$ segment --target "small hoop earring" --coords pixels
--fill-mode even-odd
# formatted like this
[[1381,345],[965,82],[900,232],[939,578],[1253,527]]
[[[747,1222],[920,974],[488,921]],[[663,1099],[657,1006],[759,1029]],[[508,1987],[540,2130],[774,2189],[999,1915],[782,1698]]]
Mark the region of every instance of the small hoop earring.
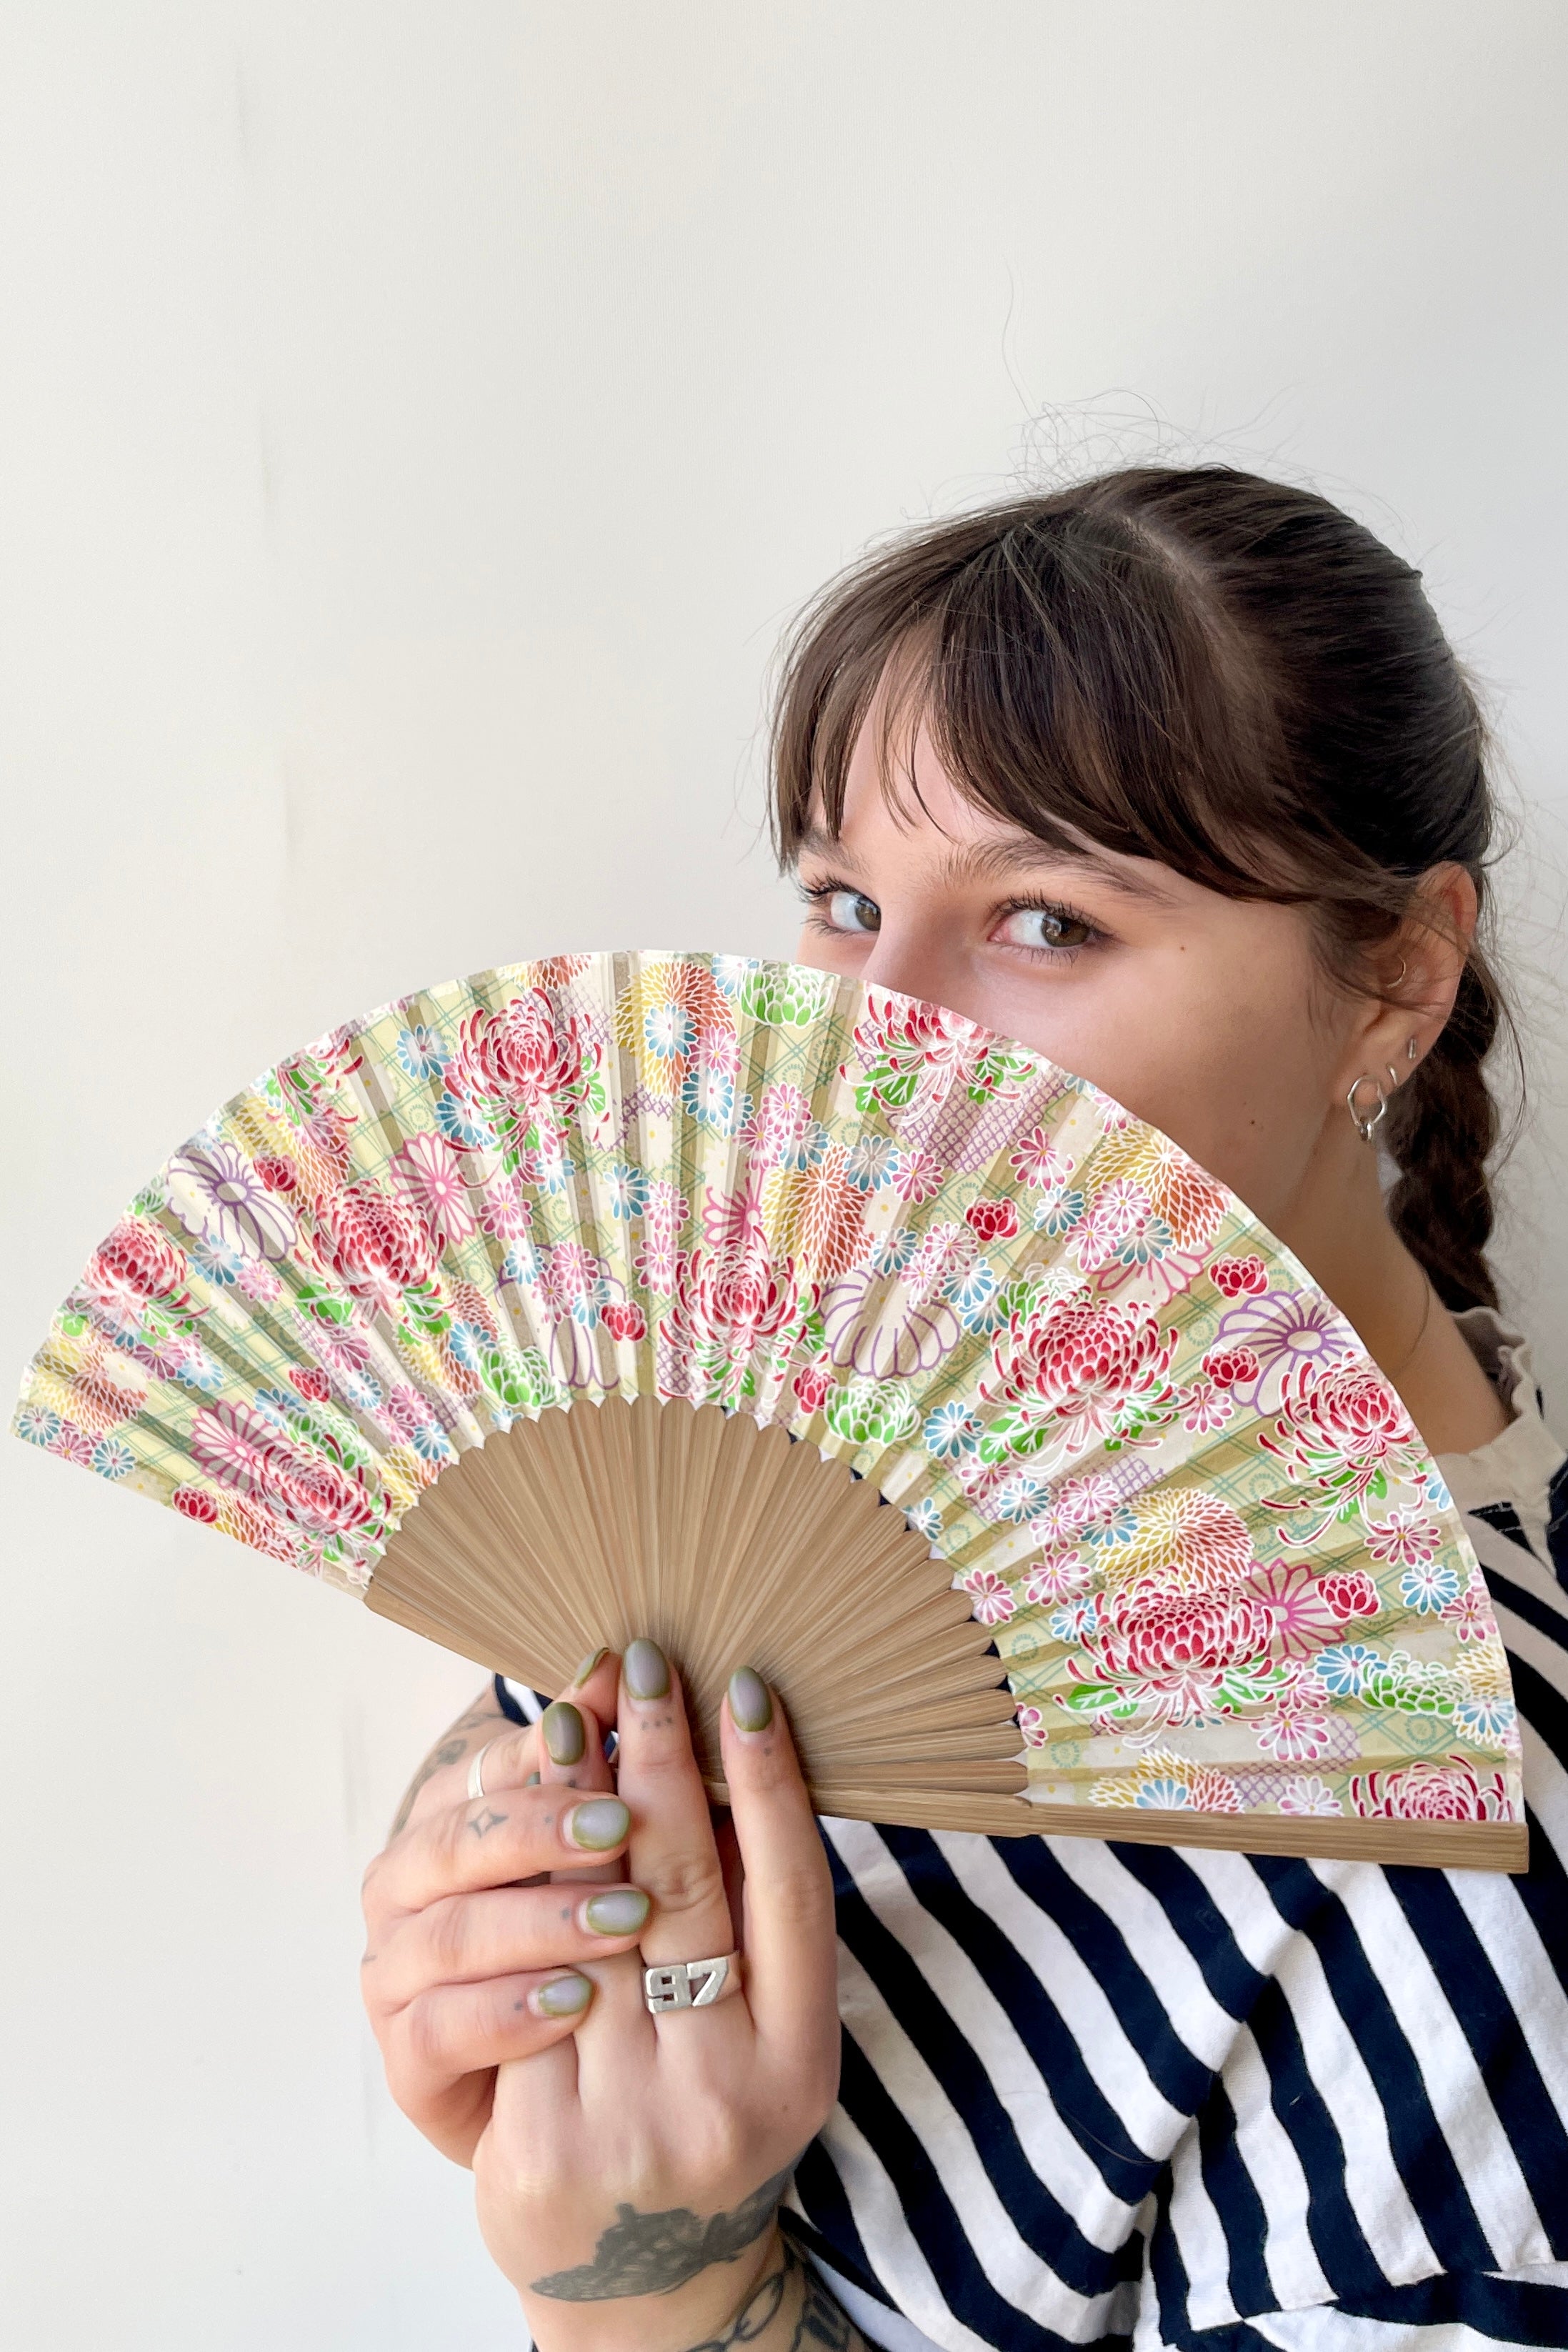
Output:
[[1413,1033],[1407,1041],[1406,1055],[1407,1063],[1414,1065],[1417,1058],[1417,1038]]
[[[1387,1099],[1381,1081],[1369,1074],[1363,1074],[1357,1077],[1347,1091],[1346,1105],[1354,1124],[1364,1142],[1371,1144],[1375,1128],[1386,1114]],[[1376,1096],[1376,1108],[1369,1113],[1364,1113],[1358,1107],[1357,1097],[1363,1086],[1371,1086]]]
[[1404,983],[1407,971],[1407,961],[1402,955],[1400,959],[1400,969],[1391,986],[1396,989]]

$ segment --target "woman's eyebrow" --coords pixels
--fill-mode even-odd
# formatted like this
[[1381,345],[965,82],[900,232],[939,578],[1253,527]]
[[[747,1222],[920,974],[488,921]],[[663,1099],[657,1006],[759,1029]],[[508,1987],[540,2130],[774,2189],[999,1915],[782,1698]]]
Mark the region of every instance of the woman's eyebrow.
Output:
[[1131,899],[1169,905],[1174,894],[1155,877],[1159,869],[1152,867],[1146,877],[1131,861],[1114,859],[1089,845],[1053,845],[1019,835],[984,844],[956,845],[946,862],[946,878],[955,884],[1066,870],[1092,877],[1098,883]]

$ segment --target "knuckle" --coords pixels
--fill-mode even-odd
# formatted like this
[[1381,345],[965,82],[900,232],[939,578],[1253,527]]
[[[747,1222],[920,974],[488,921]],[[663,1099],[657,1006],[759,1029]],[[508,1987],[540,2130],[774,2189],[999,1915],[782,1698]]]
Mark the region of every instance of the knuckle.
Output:
[[653,1895],[661,1914],[685,1913],[725,1897],[724,1883],[719,1862],[711,1846],[706,1853],[699,1846],[677,1847],[661,1856],[656,1864],[638,1873],[640,1881]]
[[769,1908],[784,1929],[803,1938],[831,1929],[834,1913],[831,1882],[824,1860],[819,1854],[769,1878],[768,1888]]
[[438,1980],[461,1977],[469,1962],[473,1947],[472,1924],[468,1905],[460,1897],[455,1896],[442,1898],[427,1909],[423,1916],[428,1957]]
[[429,1993],[417,1997],[402,2013],[402,2036],[408,2063],[420,2074],[440,2074],[452,2068],[454,2045],[454,2021],[450,2014],[450,2005]]

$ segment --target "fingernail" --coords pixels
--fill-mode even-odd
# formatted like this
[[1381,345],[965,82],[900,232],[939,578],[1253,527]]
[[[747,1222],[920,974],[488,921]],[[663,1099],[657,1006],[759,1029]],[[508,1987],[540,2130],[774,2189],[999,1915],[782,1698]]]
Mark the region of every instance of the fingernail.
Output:
[[530,1997],[530,2004],[538,2015],[552,2019],[579,2014],[585,2010],[592,1995],[593,1986],[590,1978],[573,1973],[556,1978],[535,1989]]
[[529,1787],[540,1785],[541,1780],[540,1772],[534,1770],[528,1776],[524,1785]]
[[622,1674],[628,1692],[636,1700],[652,1701],[667,1696],[670,1689],[670,1667],[662,1650],[651,1640],[638,1638],[629,1643],[622,1659]]
[[756,1733],[764,1730],[772,1720],[773,1704],[768,1685],[752,1668],[745,1667],[733,1674],[728,1685],[729,1710],[736,1727],[742,1732]]
[[608,1797],[590,1800],[572,1808],[563,1825],[569,1840],[580,1847],[603,1852],[623,1842],[630,1830],[630,1812],[624,1802],[616,1798]]
[[615,1887],[591,1896],[584,1906],[584,1920],[589,1928],[601,1935],[618,1937],[634,1934],[643,1927],[651,1908],[651,1898],[643,1891],[630,1887]]
[[581,1687],[609,1654],[607,1646],[601,1646],[591,1653],[583,1659],[575,1671],[571,1682],[570,1687]]
[[585,1751],[586,1737],[583,1718],[577,1707],[568,1702],[557,1701],[546,1707],[540,1719],[541,1735],[551,1761],[558,1766],[570,1766],[581,1761]]

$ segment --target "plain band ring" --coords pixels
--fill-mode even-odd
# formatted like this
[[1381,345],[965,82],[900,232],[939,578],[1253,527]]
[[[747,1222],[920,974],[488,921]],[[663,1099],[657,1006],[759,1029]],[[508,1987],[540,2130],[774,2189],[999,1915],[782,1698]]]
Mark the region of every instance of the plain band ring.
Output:
[[679,2010],[710,2006],[740,1988],[740,1954],[734,1951],[725,1956],[643,1968],[643,1994],[646,2007],[654,2016]]
[[486,1794],[483,1780],[484,1760],[488,1749],[495,1742],[491,1740],[484,1744],[475,1754],[470,1763],[467,1779],[466,1792],[469,1801],[482,1800]]

